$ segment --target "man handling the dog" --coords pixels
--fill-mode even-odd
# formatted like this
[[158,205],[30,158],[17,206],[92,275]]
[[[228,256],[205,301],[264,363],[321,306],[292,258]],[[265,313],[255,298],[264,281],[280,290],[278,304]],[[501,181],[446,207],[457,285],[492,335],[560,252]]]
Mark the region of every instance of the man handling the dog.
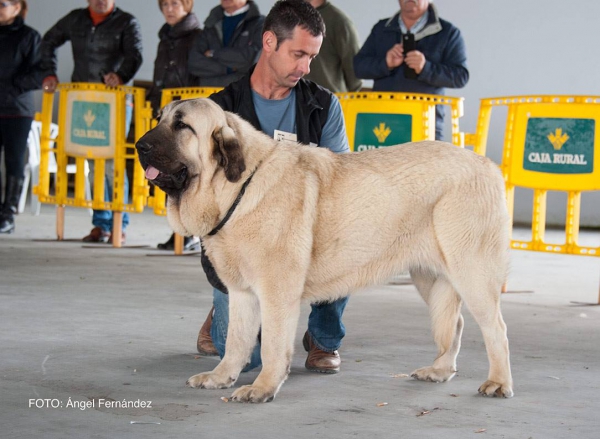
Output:
[[[291,140],[313,146],[326,147],[336,153],[349,152],[343,115],[339,101],[331,92],[303,78],[310,70],[310,63],[318,55],[325,32],[325,27],[319,12],[303,0],[281,0],[274,5],[265,21],[262,39],[262,53],[257,63],[246,76],[210,97],[225,110],[236,113],[276,140]],[[304,335],[303,344],[308,354],[305,366],[310,371],[332,374],[339,372],[341,360],[338,351],[346,331],[341,319],[348,297],[329,303],[313,304],[308,321],[308,329]],[[203,255],[203,266],[209,280],[214,288],[214,306],[199,333],[197,347],[200,354],[224,356],[229,317],[227,288],[221,283],[210,261]],[[246,371],[261,365],[260,343],[256,344]]]

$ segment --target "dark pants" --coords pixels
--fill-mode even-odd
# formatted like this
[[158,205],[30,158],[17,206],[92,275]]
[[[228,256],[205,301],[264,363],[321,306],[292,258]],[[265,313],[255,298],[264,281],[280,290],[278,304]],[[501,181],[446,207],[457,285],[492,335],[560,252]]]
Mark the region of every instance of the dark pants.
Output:
[[6,174],[19,179],[24,179],[25,158],[28,146],[27,145],[28,134],[31,128],[32,118],[28,117],[0,117],[0,154],[4,151]]

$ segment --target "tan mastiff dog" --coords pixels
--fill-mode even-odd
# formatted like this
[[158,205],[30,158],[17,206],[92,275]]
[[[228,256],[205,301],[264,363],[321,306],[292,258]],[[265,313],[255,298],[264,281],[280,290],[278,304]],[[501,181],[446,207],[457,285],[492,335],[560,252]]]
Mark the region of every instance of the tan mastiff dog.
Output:
[[500,292],[507,275],[509,243],[509,216],[506,209],[503,179],[497,166],[488,159],[446,143],[427,141],[338,156],[326,149],[273,140],[236,115],[226,112],[207,98],[173,102],[164,109],[158,126],[144,135],[136,145],[146,177],[168,194],[168,221],[177,234],[201,236],[207,254],[230,293],[230,317],[225,356],[213,371],[191,376],[188,386],[211,389],[232,387],[248,360],[261,328],[262,370],[252,385],[240,387],[231,396],[235,401],[266,402],[274,398],[289,373],[301,301],[316,302],[339,299],[361,288],[383,281],[407,269],[430,310],[434,338],[439,353],[433,364],[413,371],[413,378],[441,383],[454,377],[463,327],[461,308],[463,300],[482,329],[490,365],[488,379],[478,388],[482,395],[509,397],[513,395],[506,327],[500,311]]

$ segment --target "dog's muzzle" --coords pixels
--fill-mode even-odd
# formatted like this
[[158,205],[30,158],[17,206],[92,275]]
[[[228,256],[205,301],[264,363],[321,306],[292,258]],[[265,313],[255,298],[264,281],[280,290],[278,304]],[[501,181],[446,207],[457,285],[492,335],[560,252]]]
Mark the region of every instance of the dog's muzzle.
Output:
[[185,189],[188,178],[188,170],[186,166],[182,165],[174,170],[169,169],[175,164],[171,163],[162,163],[154,157],[156,156],[151,145],[140,140],[136,145],[141,166],[145,171],[145,176],[148,180],[161,189],[170,196],[175,196]]

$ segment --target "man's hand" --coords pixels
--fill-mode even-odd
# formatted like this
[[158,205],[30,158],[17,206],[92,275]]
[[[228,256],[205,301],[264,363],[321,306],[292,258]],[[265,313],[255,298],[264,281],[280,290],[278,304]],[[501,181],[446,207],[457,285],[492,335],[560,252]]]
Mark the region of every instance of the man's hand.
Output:
[[404,58],[404,62],[405,62],[407,66],[414,70],[419,75],[423,69],[425,65],[426,59],[423,53],[414,49],[413,51],[408,52]]
[[54,93],[58,84],[58,79],[54,76],[48,76],[50,77],[46,77],[43,81],[42,87],[44,92],[50,93]]
[[386,54],[386,63],[389,69],[391,70],[401,65],[404,60],[403,48],[402,44],[395,44]]
[[113,87],[118,86],[123,84],[123,82],[120,77],[116,73],[112,72],[103,76],[103,80],[106,85],[109,86]]

